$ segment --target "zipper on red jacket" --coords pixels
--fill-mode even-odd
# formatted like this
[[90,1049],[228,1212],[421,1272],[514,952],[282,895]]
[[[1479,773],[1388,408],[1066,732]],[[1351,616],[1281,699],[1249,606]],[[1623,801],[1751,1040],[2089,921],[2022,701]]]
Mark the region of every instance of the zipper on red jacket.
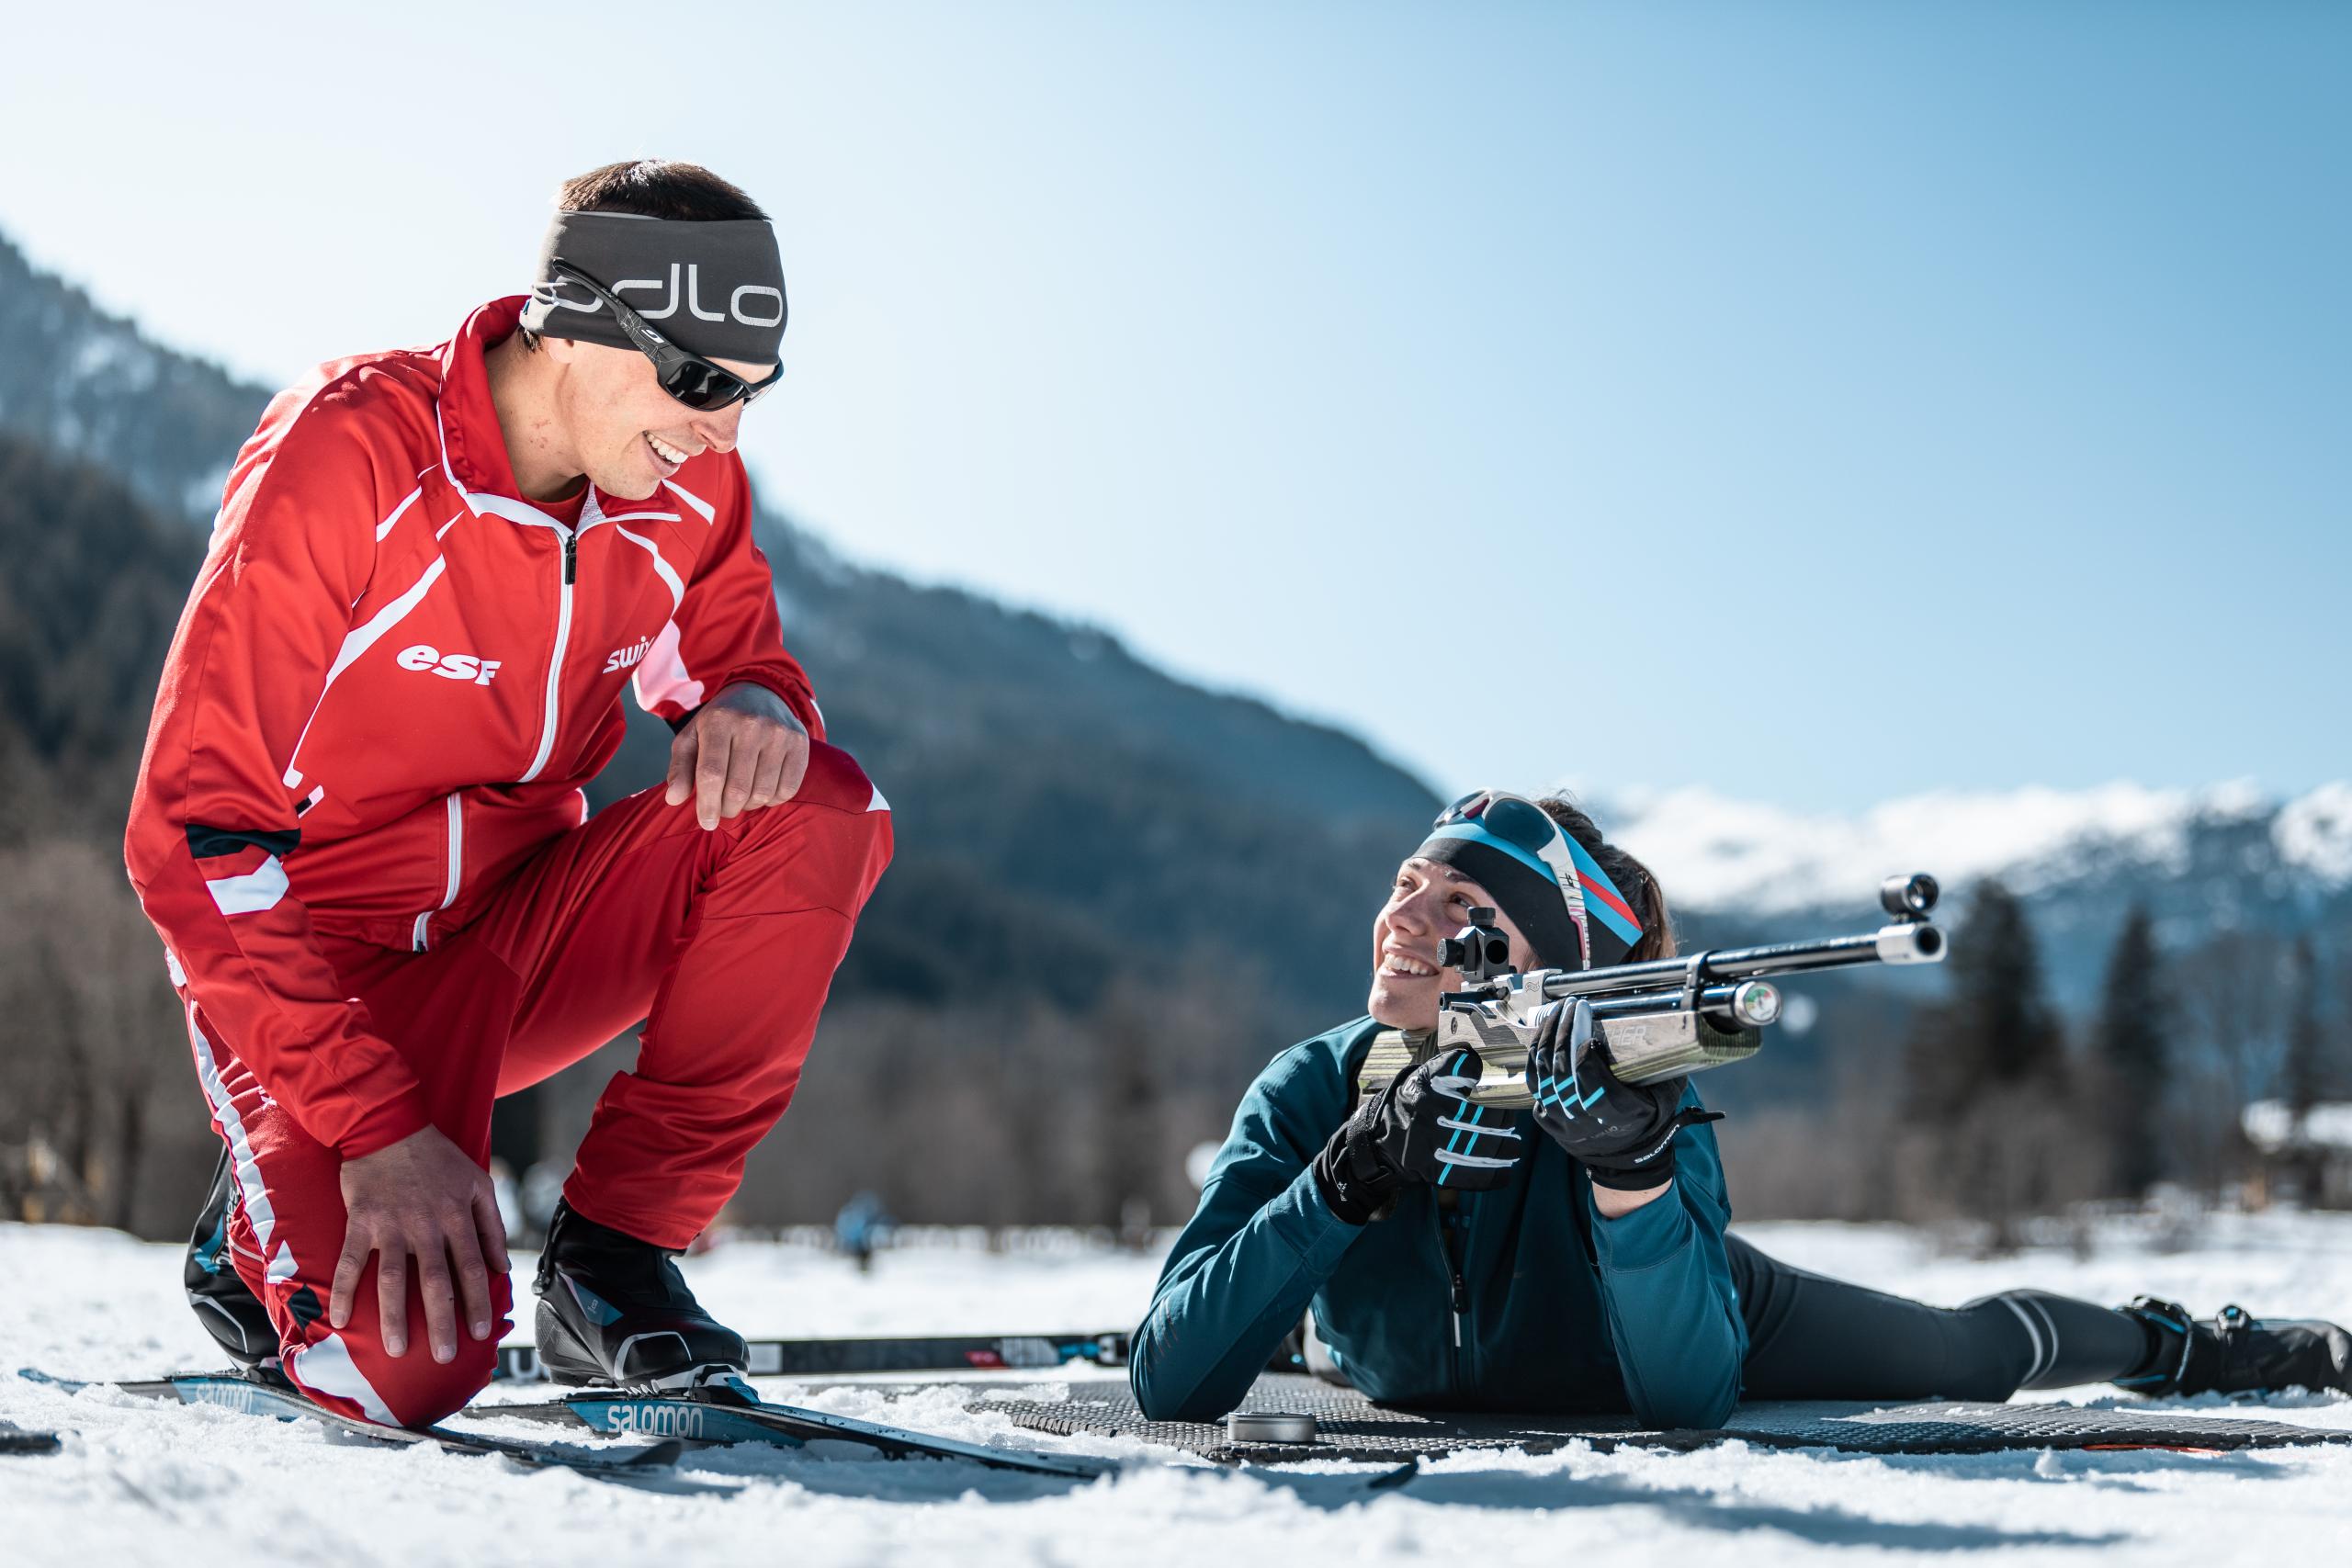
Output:
[[575,582],[578,529],[551,525],[559,529],[562,550],[556,636],[547,680],[542,736],[534,761],[517,782],[527,783],[537,778],[551,756],[560,710],[562,666],[568,650],[573,586]]
[[424,952],[429,949],[431,918],[435,913],[447,908],[455,902],[461,886],[463,849],[462,794],[454,792],[446,798],[447,822],[447,876],[444,898],[435,908],[421,912],[416,916],[413,931],[413,951]]

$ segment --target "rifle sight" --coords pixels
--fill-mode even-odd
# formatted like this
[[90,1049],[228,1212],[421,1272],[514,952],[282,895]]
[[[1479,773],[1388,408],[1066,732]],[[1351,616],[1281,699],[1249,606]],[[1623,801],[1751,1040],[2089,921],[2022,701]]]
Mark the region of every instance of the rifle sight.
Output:
[[1499,973],[1510,973],[1509,941],[1494,925],[1498,912],[1490,907],[1473,907],[1468,913],[1469,922],[1457,935],[1441,940],[1440,966],[1459,971],[1467,984],[1476,985]]

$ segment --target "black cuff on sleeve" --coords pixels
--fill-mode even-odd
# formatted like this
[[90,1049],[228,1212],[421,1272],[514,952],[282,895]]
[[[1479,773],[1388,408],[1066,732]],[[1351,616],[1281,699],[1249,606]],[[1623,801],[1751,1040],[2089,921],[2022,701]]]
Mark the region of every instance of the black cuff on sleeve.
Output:
[[1401,1179],[1376,1160],[1355,1154],[1348,1135],[1351,1128],[1344,1127],[1325,1146],[1310,1167],[1318,1190],[1335,1215],[1347,1224],[1360,1226],[1388,1216],[1402,1183]]
[[1594,1186],[1623,1191],[1645,1191],[1653,1190],[1670,1180],[1675,1174],[1672,1162],[1668,1159],[1639,1171],[1614,1170],[1595,1167],[1587,1167]]

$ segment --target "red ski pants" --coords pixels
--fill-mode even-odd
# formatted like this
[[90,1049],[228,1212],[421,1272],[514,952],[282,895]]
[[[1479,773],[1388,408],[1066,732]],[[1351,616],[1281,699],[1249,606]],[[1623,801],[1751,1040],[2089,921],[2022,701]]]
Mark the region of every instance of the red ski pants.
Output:
[[[888,809],[848,754],[819,742],[797,797],[702,830],[690,804],[669,807],[659,785],[616,803],[528,860],[465,930],[424,954],[326,939],[327,957],[425,1088],[435,1126],[486,1167],[492,1100],[546,1078],[646,1019],[635,1070],[616,1074],[603,1094],[563,1190],[582,1215],[668,1248],[684,1248],[737,1190],[747,1154],[780,1118],[794,1092],[830,985],[860,910],[892,852]],[[196,1006],[187,1007],[198,1070],[234,1165],[239,1198],[229,1235],[239,1273],[270,1311],[288,1375],[323,1406],[363,1419],[408,1425],[439,1420],[488,1383],[514,1303],[508,1280],[492,1279],[498,1330],[478,1343],[460,1325],[454,1361],[432,1359],[414,1270],[408,1285],[409,1348],[394,1359],[381,1346],[372,1259],[345,1328],[334,1331],[324,1314],[346,1224],[338,1156],[268,1098]]]

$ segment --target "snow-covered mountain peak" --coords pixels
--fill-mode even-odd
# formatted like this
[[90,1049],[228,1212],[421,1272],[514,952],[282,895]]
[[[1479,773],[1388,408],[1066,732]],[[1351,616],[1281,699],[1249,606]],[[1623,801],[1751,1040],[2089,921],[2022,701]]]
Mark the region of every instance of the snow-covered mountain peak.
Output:
[[2199,789],[2159,789],[2124,782],[2072,791],[2036,786],[2004,792],[1939,791],[1893,800],[1857,815],[1811,814],[1729,798],[1703,788],[1622,795],[1599,803],[1611,835],[1651,865],[1678,908],[1769,913],[1872,901],[1880,878],[1892,873],[1928,869],[1956,888],[1997,873],[2023,891],[2068,878],[2098,863],[2131,863],[2159,874],[2185,871],[2195,829],[2268,821],[2279,862],[2335,887],[2352,882],[2352,784],[2333,783],[2280,807],[2248,781],[2234,781]]
[[2352,885],[2352,783],[2337,782],[2324,784],[2281,807],[2272,824],[2272,838],[2283,859],[2334,886]]

